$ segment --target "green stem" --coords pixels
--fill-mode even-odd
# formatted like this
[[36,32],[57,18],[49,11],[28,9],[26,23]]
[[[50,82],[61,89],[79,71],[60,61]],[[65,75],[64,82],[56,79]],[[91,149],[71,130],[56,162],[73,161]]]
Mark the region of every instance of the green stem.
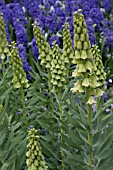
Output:
[[99,109],[100,97],[98,97],[97,100],[96,107],[96,111]]
[[[62,138],[63,130],[61,126],[61,122],[63,119],[63,112],[62,107],[61,94],[61,89],[59,87],[58,91],[58,95],[59,103],[58,102],[59,107],[60,119],[60,125],[59,123],[60,127],[61,138],[61,142],[62,142]],[[61,151],[62,163],[62,170],[64,170],[64,155],[63,151]]]
[[69,64],[66,64],[66,73],[68,79],[69,77]]
[[31,66],[34,71],[36,71],[36,70],[33,60],[33,55],[31,51],[31,49],[29,49],[28,54],[29,61]]
[[47,68],[48,78],[48,83],[49,93],[49,97],[51,105],[52,110],[52,114],[54,117],[54,113],[53,100],[51,90],[52,89],[51,82],[51,75],[50,70],[51,69]]
[[27,128],[27,122],[26,117],[27,115],[25,103],[25,99],[23,87],[20,88],[21,98],[22,106],[24,119],[24,122]]
[[3,77],[5,72],[5,68],[4,59],[2,59],[2,65],[1,63],[2,67],[1,65],[2,69],[2,77]]
[[[88,163],[89,165],[88,170],[93,170],[93,146],[92,142],[93,138],[92,133],[92,109],[91,105],[87,104],[86,104],[87,114],[87,122],[89,127],[88,128],[88,144],[90,149],[89,150],[88,159]],[[86,103],[87,101],[90,95],[89,93],[89,89],[87,87],[86,90]]]

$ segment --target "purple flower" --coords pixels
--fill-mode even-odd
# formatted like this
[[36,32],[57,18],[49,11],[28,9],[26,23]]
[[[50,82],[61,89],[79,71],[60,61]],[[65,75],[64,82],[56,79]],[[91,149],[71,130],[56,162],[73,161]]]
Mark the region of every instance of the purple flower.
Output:
[[104,93],[104,99],[107,99],[108,97],[107,93]]
[[[18,47],[20,58],[22,59],[24,70],[25,72],[32,71],[32,69],[30,65],[29,66],[27,59],[28,61],[28,58],[26,52],[26,48],[21,44],[19,44]],[[29,77],[29,76],[28,75],[28,77]]]
[[90,40],[91,42],[91,44],[96,44],[96,40],[94,32],[93,22],[91,18],[87,18],[86,21],[88,31]]
[[111,108],[113,109],[113,104],[111,104]]
[[14,22],[14,25],[16,37],[16,41],[18,45],[21,44],[23,44],[26,48],[28,45],[28,40],[27,33],[25,28],[22,24],[18,22]]
[[110,12],[112,7],[112,0],[103,0],[102,2],[102,6],[106,11]]
[[16,113],[19,115],[21,115],[23,113],[19,111],[19,112]]
[[23,25],[27,25],[27,20],[24,13],[22,6],[18,3],[14,4],[16,3],[11,3],[7,5],[7,11],[9,11],[9,20],[11,23],[12,24],[14,23],[12,22],[19,21],[19,23],[22,23]]
[[33,37],[32,42],[31,49],[34,56],[34,59],[37,60],[39,55],[38,47],[36,43],[36,39],[34,38]]
[[54,40],[55,41],[56,41],[57,44],[60,45],[60,42],[58,37],[54,35],[49,38],[49,43],[51,47]]
[[105,112],[110,113],[110,109],[109,108],[105,110],[107,111]]

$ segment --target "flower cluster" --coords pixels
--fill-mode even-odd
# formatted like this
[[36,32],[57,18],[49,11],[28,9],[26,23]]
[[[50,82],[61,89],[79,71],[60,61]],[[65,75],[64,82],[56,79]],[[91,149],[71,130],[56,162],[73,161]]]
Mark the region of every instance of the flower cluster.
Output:
[[[93,104],[97,102],[94,100],[94,96],[100,96],[104,93],[98,88],[101,86],[98,82],[98,79],[96,75],[95,74],[95,70],[96,72],[97,68],[95,64],[95,59],[94,61],[91,45],[89,39],[88,33],[86,25],[83,14],[79,13],[82,11],[80,10],[77,11],[79,12],[75,12],[74,15],[74,41],[75,57],[73,61],[73,63],[77,65],[75,70],[72,75],[74,77],[80,79],[73,85],[75,86],[71,89],[73,93],[79,92],[77,93],[85,92],[87,88],[89,89],[90,93],[90,95],[88,99],[87,100],[87,104]],[[98,90],[98,95],[97,93]]]
[[65,60],[64,61],[65,63],[69,65],[69,64],[73,58],[73,54],[72,41],[69,28],[69,24],[66,22],[65,21],[63,32],[63,56]]
[[106,76],[104,69],[103,63],[102,62],[102,58],[100,54],[100,50],[99,50],[97,45],[93,45],[92,48],[94,62],[97,69],[95,70],[95,74],[97,77],[97,81],[99,85],[102,90],[105,90],[105,82],[106,84],[105,80]]
[[65,80],[64,75],[65,77],[65,65],[64,60],[65,60],[63,56],[60,52],[58,45],[57,46],[56,42],[53,42],[52,51],[52,58],[51,67],[52,71],[51,74],[52,78],[51,82],[53,86],[53,91],[59,90],[57,89],[60,88],[64,87]]
[[37,134],[37,129],[36,131],[33,127],[33,129],[29,130],[28,135],[28,139],[27,137],[28,141],[28,145],[27,146],[28,150],[26,154],[27,158],[26,162],[28,167],[28,170],[47,170],[46,161],[45,163],[44,156],[42,154],[41,147],[39,141],[39,136]]
[[2,13],[0,13],[0,57],[3,61],[6,57],[6,56],[10,56],[9,48],[8,47],[8,43],[6,35],[6,33],[4,25],[4,21]]
[[7,22],[8,22],[9,10],[8,12],[7,7],[4,2],[0,2],[0,13],[3,13],[4,25],[6,33],[7,41],[10,42],[10,38],[9,33]]
[[33,29],[34,35],[36,39],[36,42],[38,46],[39,54],[40,54],[38,58],[39,59],[41,60],[41,64],[44,65],[45,65],[46,68],[50,68],[51,58],[51,52],[50,47],[45,38],[42,34],[39,26],[37,22],[34,23],[34,28]]
[[21,58],[19,57],[18,48],[17,49],[16,44],[17,43],[13,42],[11,44],[11,54],[12,64],[13,74],[13,78],[12,82],[13,82],[15,88],[19,88],[24,87],[28,88],[29,86],[28,81],[26,77],[26,73],[24,72]]

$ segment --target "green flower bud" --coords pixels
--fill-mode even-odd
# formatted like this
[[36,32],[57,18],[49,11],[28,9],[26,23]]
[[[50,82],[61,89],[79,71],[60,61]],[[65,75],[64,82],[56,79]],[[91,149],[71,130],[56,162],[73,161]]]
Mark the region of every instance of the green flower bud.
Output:
[[82,28],[84,29],[82,30],[83,34],[87,34],[87,29],[86,28]]
[[5,58],[5,54],[1,54],[1,59],[4,60]]
[[33,163],[31,165],[31,170],[37,170],[37,169]]
[[27,162],[26,163],[28,167],[32,164],[31,163],[29,159],[25,161]]
[[83,26],[83,22],[81,21],[79,21],[79,26],[82,27]]
[[78,41],[79,39],[79,34],[75,34],[74,37],[74,41]]
[[34,160],[34,164],[37,168],[39,165],[39,164],[38,160]]
[[88,32],[86,35],[85,33],[86,41],[89,41],[89,37]]
[[77,49],[80,50],[82,49],[82,43],[83,42],[79,41],[77,43]]
[[81,34],[80,36],[80,40],[83,41],[85,41],[85,34]]

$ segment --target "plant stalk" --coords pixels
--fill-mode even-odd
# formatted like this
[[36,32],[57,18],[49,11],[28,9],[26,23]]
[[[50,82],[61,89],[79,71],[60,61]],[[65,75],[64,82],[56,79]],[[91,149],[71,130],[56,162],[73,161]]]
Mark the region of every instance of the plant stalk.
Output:
[[[60,121],[64,120],[63,119],[63,112],[62,108],[61,95],[61,89],[59,87],[58,92],[58,96],[59,104],[58,102],[59,107],[60,119]],[[63,151],[61,151],[62,163],[62,170],[64,170],[64,155]],[[61,126],[61,122],[60,123],[60,131],[61,135],[60,133],[61,137],[61,141],[59,142],[62,142],[62,136],[63,130]]]
[[[88,104],[86,104],[87,114],[87,122],[89,127],[88,128],[88,140],[89,150],[88,159],[88,163],[89,165],[88,170],[93,170],[93,146],[92,142],[93,138],[92,133],[92,106]],[[86,103],[90,95],[89,93],[89,89],[87,87],[86,90]]]
[[24,123],[26,126],[27,128],[27,122],[26,117],[27,115],[25,103],[25,97],[23,87],[20,87],[21,99],[23,112],[24,119]]
[[51,84],[51,75],[50,70],[51,69],[47,68],[48,77],[48,81],[49,95],[49,99],[51,104],[52,112],[52,116],[54,116],[54,112],[53,101],[51,90],[52,89]]

